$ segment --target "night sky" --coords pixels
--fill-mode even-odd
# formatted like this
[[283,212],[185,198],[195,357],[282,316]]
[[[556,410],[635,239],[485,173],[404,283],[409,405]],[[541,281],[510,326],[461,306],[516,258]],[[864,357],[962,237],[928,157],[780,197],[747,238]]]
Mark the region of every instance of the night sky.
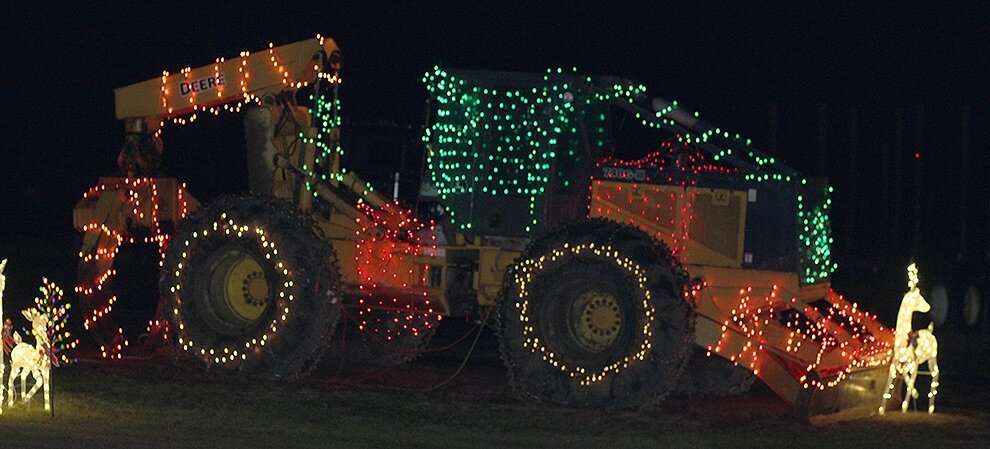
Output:
[[[620,76],[644,83],[652,94],[678,101],[710,122],[748,137],[809,175],[828,175],[836,187],[835,227],[840,271],[870,269],[870,259],[896,248],[884,261],[905,260],[913,224],[895,226],[893,217],[922,217],[922,241],[952,249],[962,206],[958,200],[962,109],[970,108],[970,195],[965,209],[970,233],[982,239],[965,244],[986,252],[988,193],[981,174],[986,173],[990,123],[988,8],[884,2],[884,6],[838,2],[828,4],[696,2],[618,6],[610,2],[542,3],[520,2],[336,3],[281,6],[251,3],[175,3],[56,6],[26,3],[5,7],[2,21],[3,157],[0,187],[5,201],[0,217],[0,257],[33,258],[31,274],[54,271],[71,286],[77,237],[71,222],[71,208],[98,176],[112,174],[124,133],[113,112],[113,88],[211,62],[217,57],[293,42],[321,33],[337,40],[344,58],[343,112],[348,122],[392,122],[418,129],[422,122],[426,92],[419,78],[435,64],[456,68],[541,72],[551,67],[576,67],[583,73]],[[242,151],[213,138],[210,147],[166,143],[165,164],[195,192],[236,191],[238,175],[226,173],[244,165]],[[882,181],[882,145],[894,147],[897,109],[902,108],[905,126],[901,160],[903,200],[896,205]],[[858,112],[854,138],[848,114],[854,106]],[[818,160],[821,145],[828,149],[823,173]],[[776,133],[770,134],[771,110],[776,114]],[[421,147],[409,146],[410,158],[417,158]],[[855,168],[848,165],[850,151],[857,152]],[[914,183],[919,180],[922,193],[915,202]],[[395,163],[395,149],[382,159]]]

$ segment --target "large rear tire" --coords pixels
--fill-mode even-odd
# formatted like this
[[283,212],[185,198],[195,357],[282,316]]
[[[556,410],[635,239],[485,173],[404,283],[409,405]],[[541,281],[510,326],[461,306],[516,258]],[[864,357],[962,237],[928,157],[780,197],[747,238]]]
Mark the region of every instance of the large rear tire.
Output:
[[637,407],[650,405],[664,398],[675,386],[693,346],[694,311],[692,300],[686,293],[687,276],[665,245],[637,228],[597,219],[575,222],[532,241],[513,267],[508,271],[499,304],[500,348],[513,384],[522,395],[572,406],[615,407]]
[[330,340],[340,316],[340,280],[335,252],[327,242],[318,236],[310,218],[289,203],[273,198],[228,196],[217,199],[191,216],[181,226],[168,250],[160,283],[166,316],[174,333],[172,341],[177,348],[211,366],[260,374],[267,377],[294,378],[316,362]]

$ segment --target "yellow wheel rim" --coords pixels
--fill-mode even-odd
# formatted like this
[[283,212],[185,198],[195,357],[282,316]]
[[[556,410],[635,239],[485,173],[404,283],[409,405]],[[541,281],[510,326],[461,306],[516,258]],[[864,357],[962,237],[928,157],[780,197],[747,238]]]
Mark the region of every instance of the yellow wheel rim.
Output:
[[224,299],[229,308],[239,317],[247,321],[254,321],[260,318],[268,305],[270,288],[263,269],[252,257],[244,255],[233,263],[227,271],[224,280]]
[[578,296],[573,303],[571,317],[571,327],[578,343],[585,348],[594,352],[601,352],[607,350],[618,337],[622,328],[622,314],[618,299],[614,295],[598,291],[587,291]]

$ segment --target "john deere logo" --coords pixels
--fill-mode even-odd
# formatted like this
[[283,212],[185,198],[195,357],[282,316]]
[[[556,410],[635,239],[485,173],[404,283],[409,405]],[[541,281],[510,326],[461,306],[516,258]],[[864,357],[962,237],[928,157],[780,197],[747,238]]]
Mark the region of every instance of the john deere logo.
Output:
[[197,80],[180,82],[180,92],[183,97],[192,94],[212,90],[218,88],[216,86],[225,85],[225,79],[223,73],[213,76],[205,77]]
[[603,167],[603,177],[610,179],[618,179],[642,181],[645,180],[646,176],[645,170],[641,169],[634,169],[611,167]]

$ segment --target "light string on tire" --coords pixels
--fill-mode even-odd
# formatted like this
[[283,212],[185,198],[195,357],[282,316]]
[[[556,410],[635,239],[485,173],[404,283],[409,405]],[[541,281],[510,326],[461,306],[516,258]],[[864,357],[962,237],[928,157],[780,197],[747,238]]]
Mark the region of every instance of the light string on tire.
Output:
[[[513,279],[519,290],[519,299],[514,304],[515,309],[519,311],[519,320],[522,325],[525,339],[523,346],[533,353],[540,353],[545,361],[573,378],[578,378],[580,385],[585,386],[601,381],[610,373],[616,374],[638,361],[644,360],[652,347],[652,330],[656,311],[652,304],[651,291],[646,287],[647,280],[646,273],[639,264],[628,258],[622,256],[609,245],[597,245],[592,243],[573,246],[566,243],[562,247],[554,249],[548,254],[535,259],[527,259],[520,264],[513,275]],[[642,306],[646,321],[639,330],[640,341],[635,353],[606,366],[599,371],[590,373],[586,368],[579,366],[569,366],[563,361],[535,335],[535,330],[531,322],[529,295],[528,287],[536,273],[544,269],[545,265],[553,263],[560,258],[570,254],[577,256],[590,254],[610,260],[636,278],[637,285],[642,293]]]
[[264,331],[262,335],[246,339],[239,344],[214,347],[196,342],[187,335],[181,288],[182,271],[187,267],[192,245],[191,241],[176,242],[179,259],[173,274],[176,281],[169,289],[175,300],[172,311],[165,311],[173,315],[178,325],[176,330],[178,346],[184,351],[217,364],[224,364],[245,361],[250,353],[259,351],[273,340],[282,324],[289,318],[291,310],[290,306],[294,299],[293,291],[294,283],[289,277],[291,272],[279,255],[278,246],[263,228],[241,224],[228,217],[225,211],[216,221],[202,229],[192,232],[191,236],[193,241],[199,238],[205,238],[212,234],[216,234],[254,240],[266,259],[271,261],[277,272],[283,277],[284,281],[279,283],[276,298],[286,300],[284,307],[278,311],[277,316],[264,326]]

